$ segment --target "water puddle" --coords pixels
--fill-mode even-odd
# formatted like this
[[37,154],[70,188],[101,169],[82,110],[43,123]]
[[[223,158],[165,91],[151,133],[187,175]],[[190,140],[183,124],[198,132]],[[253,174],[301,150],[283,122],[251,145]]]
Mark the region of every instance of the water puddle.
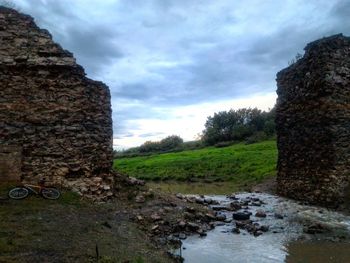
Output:
[[[231,221],[233,212],[224,210],[217,212],[224,214],[228,220],[208,233],[206,237],[192,236],[183,241],[181,254],[185,261],[189,263],[254,262],[268,263],[273,262],[350,262],[350,245],[349,241],[350,225],[350,217],[323,208],[303,205],[296,202],[272,195],[260,193],[255,194],[249,193],[236,194],[237,202],[249,202],[248,206],[238,210],[252,212],[250,218],[256,226],[267,226],[269,230],[256,236],[241,228],[238,234],[232,232],[236,225],[235,220]],[[213,195],[205,197],[219,201],[219,206],[229,206],[233,200],[224,196]],[[259,217],[255,216],[258,211],[266,213],[266,217]]]

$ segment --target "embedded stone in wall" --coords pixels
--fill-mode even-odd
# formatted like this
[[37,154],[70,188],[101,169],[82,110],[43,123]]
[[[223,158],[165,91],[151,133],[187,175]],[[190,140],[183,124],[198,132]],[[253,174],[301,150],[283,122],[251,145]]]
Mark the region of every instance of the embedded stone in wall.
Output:
[[350,172],[350,38],[340,34],[318,40],[308,44],[305,48],[305,56],[277,74],[278,94],[276,113],[276,121],[278,152],[278,192],[285,196],[328,206],[337,206],[342,202],[349,182]]
[[111,195],[113,180],[111,172],[113,156],[112,149],[112,125],[110,95],[108,87],[103,83],[89,79],[85,75],[84,69],[76,63],[72,54],[53,42],[52,38],[48,31],[38,28],[31,17],[8,8],[0,7],[0,147],[13,146],[21,148],[21,179],[26,182],[36,182],[43,177],[55,184],[73,188],[82,193],[89,196],[100,196],[104,198]]
[[0,182],[19,182],[21,179],[21,171],[22,159],[21,154],[22,150],[20,147],[12,146],[1,146],[0,144]]

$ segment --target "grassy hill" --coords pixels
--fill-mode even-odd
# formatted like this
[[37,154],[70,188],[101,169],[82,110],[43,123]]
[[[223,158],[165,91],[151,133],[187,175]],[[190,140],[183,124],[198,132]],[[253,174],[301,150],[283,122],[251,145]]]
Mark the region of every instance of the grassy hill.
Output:
[[210,182],[217,181],[233,181],[241,183],[261,182],[264,178],[275,175],[275,171],[277,156],[276,141],[265,141],[263,142],[248,145],[242,144],[236,144],[228,147],[220,148],[210,147],[202,149],[172,153],[160,154],[148,156],[117,159],[114,163],[114,168],[120,172],[142,179],[149,180],[174,180],[183,181],[187,180],[196,181],[206,181]]

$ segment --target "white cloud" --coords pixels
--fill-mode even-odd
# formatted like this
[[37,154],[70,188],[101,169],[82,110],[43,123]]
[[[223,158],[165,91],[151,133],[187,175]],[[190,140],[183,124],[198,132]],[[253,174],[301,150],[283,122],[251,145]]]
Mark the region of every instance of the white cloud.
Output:
[[[235,109],[251,107],[252,108],[256,107],[262,110],[267,110],[273,107],[276,101],[276,93],[269,93],[267,94],[257,94],[251,97],[224,100],[212,103],[203,103],[195,105],[176,107],[168,110],[165,114],[167,114],[168,118],[164,120],[150,118],[146,119],[136,120],[127,123],[131,126],[127,129],[134,136],[121,138],[113,140],[116,148],[125,148],[138,146],[148,140],[157,141],[165,137],[165,135],[179,135],[186,141],[188,141],[196,139],[197,134],[202,132],[207,117],[212,115],[216,112],[223,111],[231,109]],[[147,137],[141,136],[145,131],[154,134],[160,133],[159,135],[149,136]],[[138,129],[134,131],[133,127],[138,127]]]

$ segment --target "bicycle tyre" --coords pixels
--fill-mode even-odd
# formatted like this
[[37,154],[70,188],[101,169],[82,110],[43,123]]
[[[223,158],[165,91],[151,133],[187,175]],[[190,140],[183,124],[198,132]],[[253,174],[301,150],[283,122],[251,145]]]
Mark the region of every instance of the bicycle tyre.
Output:
[[8,194],[9,198],[13,199],[18,200],[26,198],[29,194],[28,188],[27,190],[25,187],[16,187],[12,189],[8,192]]
[[42,196],[47,199],[54,200],[58,199],[60,196],[61,195],[59,190],[55,188],[43,188],[41,192]]

